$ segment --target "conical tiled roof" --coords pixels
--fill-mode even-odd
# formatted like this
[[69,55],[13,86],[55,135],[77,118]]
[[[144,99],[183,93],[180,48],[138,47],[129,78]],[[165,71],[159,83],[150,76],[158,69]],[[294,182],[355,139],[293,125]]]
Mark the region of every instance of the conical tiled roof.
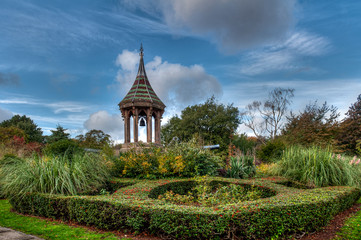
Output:
[[149,103],[146,105],[153,105],[156,107],[164,109],[165,107],[164,103],[162,102],[154,91],[147,77],[144,65],[143,55],[143,49],[141,46],[140,53],[140,61],[137,76],[130,90],[124,98],[119,104],[120,108],[129,106],[129,104],[134,105],[140,105],[136,103]]

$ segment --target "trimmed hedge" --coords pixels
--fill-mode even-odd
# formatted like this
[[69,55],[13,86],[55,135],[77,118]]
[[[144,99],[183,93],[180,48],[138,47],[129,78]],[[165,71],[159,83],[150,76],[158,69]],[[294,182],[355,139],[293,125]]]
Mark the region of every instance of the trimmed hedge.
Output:
[[104,229],[125,229],[135,231],[147,231],[162,236],[175,239],[230,239],[234,237],[241,239],[270,239],[302,232],[308,232],[313,231],[325,225],[339,212],[350,207],[360,196],[360,190],[352,187],[330,187],[310,189],[301,189],[291,188],[275,183],[285,181],[285,179],[276,178],[245,180],[240,180],[220,178],[212,178],[211,180],[240,184],[254,185],[269,192],[276,192],[276,196],[235,204],[221,205],[210,207],[201,207],[185,205],[178,205],[150,198],[152,191],[160,191],[152,189],[163,189],[171,183],[179,186],[178,182],[189,182],[191,179],[183,180],[178,179],[150,181],[138,180],[134,185],[122,188],[108,196],[68,196],[37,194],[30,194],[22,199],[15,199],[10,202],[16,210],[23,213],[65,220],[70,220]]

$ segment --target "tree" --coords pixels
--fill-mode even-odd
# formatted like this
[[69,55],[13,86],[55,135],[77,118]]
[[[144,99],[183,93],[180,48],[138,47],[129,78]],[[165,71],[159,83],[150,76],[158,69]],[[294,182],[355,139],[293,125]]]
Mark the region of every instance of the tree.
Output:
[[13,126],[9,126],[11,127],[0,127],[0,143],[6,145],[10,143],[14,140],[14,136],[25,139],[28,138],[23,130]]
[[347,117],[341,122],[340,127],[339,133],[337,137],[337,143],[340,148],[344,151],[354,154],[359,154],[357,150],[360,146],[361,138],[361,93],[358,97],[356,102],[351,105],[346,115]]
[[84,135],[80,135],[76,136],[76,138],[79,142],[81,147],[98,149],[102,149],[103,147],[108,146],[112,144],[110,137],[110,135],[106,134],[103,131],[94,129],[89,131]]
[[46,142],[48,143],[52,143],[56,142],[60,140],[69,139],[70,134],[65,132],[68,129],[64,129],[62,126],[58,125],[57,126],[56,130],[51,130],[52,134],[51,135],[46,137]]
[[268,99],[263,102],[259,101],[255,101],[247,105],[245,111],[241,112],[241,122],[246,126],[251,129],[257,138],[262,139],[266,135],[273,139],[276,137],[283,126],[283,121],[288,110],[288,107],[291,103],[291,99],[294,95],[294,89],[288,88],[276,88],[269,93]]
[[162,133],[163,139],[167,144],[175,137],[182,141],[188,141],[196,136],[202,139],[205,144],[220,144],[221,150],[226,150],[228,145],[230,142],[230,136],[235,133],[239,123],[239,110],[231,104],[226,106],[226,105],[216,103],[215,97],[211,98],[207,99],[205,103],[191,106],[188,107],[183,110],[180,117],[176,116],[170,119],[166,125],[162,127]]
[[6,120],[0,123],[0,127],[12,127],[10,126],[16,127],[23,130],[27,136],[27,141],[31,142],[35,142],[42,143],[44,139],[42,130],[28,117],[24,116],[16,115],[11,118],[12,119]]
[[338,124],[337,119],[339,115],[337,108],[333,106],[329,106],[326,101],[322,106],[318,105],[316,100],[315,102],[307,105],[303,111],[296,115],[291,112],[291,115],[286,119],[288,120],[282,132],[284,137],[288,142],[300,144],[306,146],[315,144],[324,146],[332,144],[336,133]]

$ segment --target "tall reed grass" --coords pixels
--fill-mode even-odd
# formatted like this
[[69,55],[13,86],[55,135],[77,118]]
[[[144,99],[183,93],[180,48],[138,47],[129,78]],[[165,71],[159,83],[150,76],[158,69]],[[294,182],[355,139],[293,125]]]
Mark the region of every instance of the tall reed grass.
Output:
[[2,193],[9,198],[16,196],[22,196],[28,193],[32,193],[36,192],[41,193],[72,195],[93,191],[104,184],[110,177],[108,168],[100,157],[94,154],[85,153],[87,154],[75,154],[70,159],[67,155],[54,157],[33,155],[32,157],[24,159],[12,156],[5,157],[1,160],[0,167],[0,184]]
[[272,170],[274,174],[278,175],[313,186],[321,187],[328,186],[337,186],[344,185],[361,187],[361,165],[359,160],[351,157],[336,155],[332,152],[330,148],[323,149],[323,148],[314,146],[309,148],[306,148],[298,146],[293,146],[286,149],[283,153],[280,160]]

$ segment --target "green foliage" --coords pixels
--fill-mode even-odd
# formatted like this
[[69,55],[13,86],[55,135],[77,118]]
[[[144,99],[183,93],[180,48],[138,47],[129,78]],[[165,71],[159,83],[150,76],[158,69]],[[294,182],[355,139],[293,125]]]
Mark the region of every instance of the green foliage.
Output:
[[101,149],[105,146],[107,145],[111,145],[112,144],[110,135],[109,134],[105,134],[103,131],[94,129],[89,131],[84,135],[79,135],[75,138],[79,141],[80,146],[84,148]]
[[44,139],[43,134],[42,136],[43,133],[39,127],[29,118],[24,115],[22,116],[18,115],[14,115],[11,119],[7,120],[4,121],[0,123],[0,127],[16,127],[24,131],[27,137],[27,141],[31,142],[35,142],[42,143]]
[[165,151],[172,153],[173,155],[177,155],[182,156],[185,166],[181,176],[191,177],[196,176],[203,176],[205,175],[212,176],[216,175],[217,169],[221,168],[221,159],[211,151],[209,149],[205,149],[201,147],[196,144],[195,139],[190,140],[192,141],[187,142],[175,143],[167,147]]
[[79,145],[76,141],[68,139],[63,139],[47,144],[45,148],[43,149],[44,153],[50,156],[61,156],[65,155],[70,158],[76,153],[84,153],[83,149],[79,147]]
[[[334,239],[340,240],[345,239],[352,240],[356,240],[360,239],[361,233],[361,227],[360,229],[361,223],[361,211],[359,208],[359,211],[354,215],[347,219],[343,226],[337,234],[336,233],[337,237]],[[361,199],[359,199],[357,203],[359,204],[361,203]]]
[[24,130],[21,129],[17,127],[11,126],[9,127],[0,127],[0,143],[8,146],[9,145],[11,144],[14,138],[14,136],[21,137],[23,137],[25,140],[27,137],[24,131]]
[[277,192],[276,196],[231,204],[222,204],[210,207],[204,206],[180,205],[149,198],[149,194],[153,189],[179,181],[178,179],[149,181],[139,180],[134,185],[122,188],[110,196],[75,196],[71,197],[43,194],[30,194],[21,199],[12,199],[11,203],[15,210],[22,213],[73,221],[89,226],[93,226],[103,229],[126,229],[132,231],[145,231],[171,239],[230,239],[234,238],[247,239],[275,239],[305,232],[312,232],[327,224],[336,214],[350,207],[360,196],[360,190],[352,187],[334,187],[310,189],[302,189],[290,188],[275,183],[285,180],[276,178],[251,180],[241,180],[215,178],[211,180],[233,184],[245,184]]
[[68,140],[70,135],[71,134],[64,132],[68,129],[64,129],[62,126],[58,125],[56,129],[57,130],[51,130],[52,134],[50,136],[46,136],[46,142],[50,144],[61,140]]
[[294,146],[285,150],[280,160],[273,169],[275,174],[303,183],[310,186],[316,186],[320,187],[329,186],[342,186],[346,185],[351,186],[361,186],[361,166],[360,161],[355,158],[332,154],[332,150],[314,146],[309,148]]
[[297,144],[305,146],[319,145],[324,147],[332,144],[337,132],[337,118],[341,115],[337,112],[337,108],[333,106],[328,106],[326,102],[321,106],[318,105],[316,100],[316,102],[307,105],[304,110],[297,115],[291,113],[291,116],[289,117],[284,129],[283,130],[283,138],[288,142],[293,144]]
[[[189,190],[189,185],[188,183],[176,186],[175,191],[179,193],[174,193],[172,189],[167,191],[163,194],[158,195],[158,199],[169,202],[177,204],[208,206],[215,206],[221,204],[235,204],[244,201],[250,201],[258,199],[262,197],[269,197],[270,195],[262,193],[261,189],[250,185],[229,184],[229,183],[215,181],[211,181],[206,177],[197,177],[190,183],[195,183],[195,186]],[[179,187],[184,186],[182,190],[183,194],[180,194]],[[188,190],[186,194],[183,193]]]
[[115,234],[111,233],[100,233],[85,229],[86,228],[70,226],[66,224],[49,220],[41,219],[39,218],[20,215],[11,211],[11,206],[7,200],[0,200],[0,226],[9,228],[40,237],[46,239],[71,240],[86,239],[90,239],[94,240],[98,239],[115,240],[119,239]]
[[286,145],[282,140],[278,139],[273,139],[275,140],[271,140],[267,141],[264,145],[262,145],[257,149],[256,154],[257,158],[261,160],[266,163],[268,163],[276,161],[280,158],[283,152],[286,148]]
[[8,154],[21,155],[31,155],[33,151],[40,151],[41,145],[37,143],[26,143],[27,136],[23,130],[19,128],[12,126],[8,127],[0,127],[0,158]]
[[109,179],[108,169],[102,159],[96,155],[90,154],[77,154],[70,158],[66,155],[60,156],[43,156],[33,155],[33,157],[23,159],[15,157],[7,157],[2,160],[0,170],[0,182],[3,194],[10,198],[21,198],[30,193],[68,194],[73,195],[94,190],[102,186]]
[[233,178],[248,178],[254,176],[256,172],[256,169],[254,163],[254,158],[253,156],[245,155],[241,155],[239,156],[230,158],[230,167],[227,173],[227,176]]
[[189,141],[196,135],[204,141],[204,144],[220,144],[220,151],[226,151],[229,143],[229,137],[236,132],[239,122],[239,110],[231,104],[226,106],[222,104],[217,103],[214,97],[212,97],[202,104],[190,106],[183,110],[180,117],[176,116],[170,119],[166,125],[162,127],[162,131],[163,141],[168,145],[175,137],[182,141]]
[[232,144],[244,154],[250,154],[254,152],[254,148],[256,147],[257,143],[257,139],[253,137],[246,137],[248,136],[244,133],[242,134],[233,136],[232,140]]
[[343,151],[349,154],[361,154],[360,148],[361,134],[361,93],[357,99],[355,103],[351,105],[347,113],[346,112],[347,117],[341,122],[338,136],[337,137],[337,146]]
[[133,149],[123,154],[119,158],[113,159],[113,171],[116,176],[146,178],[150,179],[155,178],[161,178],[175,176],[182,177],[180,176],[186,177],[206,175],[215,175],[218,168],[220,168],[220,159],[209,150],[198,147],[193,141],[186,143],[176,143],[169,146],[163,150],[157,147],[144,148],[140,149]]

